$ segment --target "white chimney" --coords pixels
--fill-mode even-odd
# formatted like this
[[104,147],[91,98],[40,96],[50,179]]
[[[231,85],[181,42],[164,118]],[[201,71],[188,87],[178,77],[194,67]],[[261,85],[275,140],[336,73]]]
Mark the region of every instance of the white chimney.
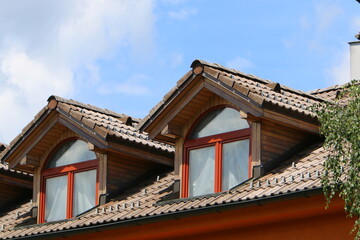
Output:
[[355,80],[360,80],[360,33],[355,36],[359,41],[357,41],[349,42],[350,48],[350,80],[357,79]]

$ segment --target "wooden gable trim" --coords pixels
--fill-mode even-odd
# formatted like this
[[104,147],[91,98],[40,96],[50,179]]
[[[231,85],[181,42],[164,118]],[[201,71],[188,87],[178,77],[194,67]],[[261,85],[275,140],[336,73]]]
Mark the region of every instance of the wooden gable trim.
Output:
[[[147,129],[150,138],[159,138],[158,135],[162,135],[173,138],[181,136],[181,126],[172,126],[170,122],[176,117],[176,116],[201,90],[206,89],[215,94],[235,105],[241,107],[244,114],[250,113],[252,116],[259,117],[263,116],[263,112],[260,104],[257,103],[252,100],[241,95],[243,97],[239,97],[239,93],[237,93],[234,89],[230,89],[223,86],[223,84],[219,84],[219,81],[214,82],[214,80],[204,76],[205,72],[203,75],[198,75],[199,80],[195,83],[187,86],[187,92],[184,88],[183,94],[176,96],[177,100],[169,103],[165,108],[154,120],[151,124],[153,127],[149,126],[148,125],[149,129]],[[165,117],[158,117],[160,116],[167,116]]]
[[183,82],[181,88],[178,89],[179,93],[174,95],[166,100],[158,110],[140,127],[140,129],[148,132],[151,139],[161,139],[161,137],[166,137],[172,139],[179,137],[181,137],[181,132],[179,127],[175,126],[171,126],[171,122],[182,110],[201,90],[206,89],[235,105],[241,107],[245,114],[249,113],[256,117],[263,117],[262,102],[262,98],[256,101],[248,96],[242,91],[225,84],[210,73],[208,73],[209,69],[197,66],[193,72],[193,78],[187,78],[187,83]]
[[189,71],[181,78],[177,81],[176,86],[169,91],[164,97],[162,101],[158,103],[155,107],[151,109],[149,115],[143,118],[137,126],[136,128],[141,131],[151,132],[152,126],[154,125],[153,123],[159,116],[159,115],[163,114],[164,109],[166,109],[168,104],[169,104],[180,95],[182,94],[183,89],[184,89],[191,83],[193,79],[197,77],[197,75],[193,74],[192,71]]
[[59,122],[66,127],[79,135],[91,143],[89,147],[93,149],[97,152],[102,153],[106,151],[111,151],[125,154],[136,157],[141,159],[145,159],[170,166],[174,165],[172,164],[173,159],[172,154],[169,153],[169,157],[163,156],[160,154],[154,153],[151,151],[147,151],[142,149],[138,147],[130,147],[125,140],[118,143],[119,140],[117,138],[110,135],[106,135],[106,138],[104,138],[90,128],[85,126],[83,123],[78,121],[70,116],[67,118],[63,115],[59,115]]
[[[57,118],[56,114],[52,111],[46,118],[42,122],[35,124],[35,128],[29,133],[25,135],[23,141],[11,151],[9,153],[9,158],[5,160],[9,163],[9,167],[12,168],[16,167],[22,160],[24,165],[29,165],[27,164],[25,164],[27,156],[34,160],[35,157],[29,155],[29,153],[33,147],[37,145],[39,142],[45,135],[57,122]],[[34,167],[40,163],[32,163],[36,165],[29,164]]]
[[[241,99],[245,102],[249,103],[251,108],[256,108],[261,109],[263,103],[263,99],[256,96],[251,93],[248,88],[246,88],[240,85],[235,84],[233,79],[232,81],[232,79],[225,76],[219,76],[219,79],[211,74],[210,74],[205,71],[201,75],[206,79],[210,80],[212,81],[207,81],[214,86],[221,86],[223,91],[225,90],[232,95],[237,99]],[[258,114],[253,113],[253,115],[257,116],[261,116]]]
[[169,166],[174,166],[172,154],[169,153],[168,157],[157,154],[150,150],[150,151],[143,150],[139,148],[131,147],[124,144],[109,142],[108,150],[116,153],[120,153],[140,159],[143,159],[162,164]]
[[90,127],[86,127],[83,123],[70,116],[60,115],[59,116],[59,120],[58,118],[59,123],[76,133],[85,139],[93,144],[97,147],[101,149],[105,149],[108,148],[108,144],[104,137],[100,135],[92,129]]
[[161,133],[161,132],[176,115],[204,88],[204,86],[203,82],[199,82],[194,86],[191,87],[191,91],[186,92],[183,92],[183,96],[177,95],[180,99],[175,103],[173,103],[173,102],[166,106],[167,111],[163,111],[161,114],[166,116],[157,121],[155,121],[151,124],[155,126],[151,129],[147,130],[149,137],[153,139],[154,138]]
[[240,95],[233,90],[231,90],[226,88],[222,85],[217,82],[214,82],[211,78],[211,80],[206,77],[205,79],[204,86],[207,89],[223,98],[241,108],[245,113],[249,113],[256,117],[261,117],[263,114],[261,106],[257,103],[255,103],[249,99],[247,99],[238,96]]
[[308,122],[298,118],[292,117],[287,114],[284,114],[270,110],[266,109],[264,109],[264,118],[270,119],[271,120],[288,126],[294,128],[312,133],[318,134],[319,132],[319,124],[315,122],[313,123]]

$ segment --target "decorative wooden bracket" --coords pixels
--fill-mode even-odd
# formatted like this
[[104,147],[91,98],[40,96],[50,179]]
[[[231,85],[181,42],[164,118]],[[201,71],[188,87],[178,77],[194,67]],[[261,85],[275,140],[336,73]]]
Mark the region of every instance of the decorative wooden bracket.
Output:
[[40,158],[36,156],[32,156],[28,154],[26,155],[21,159],[20,164],[21,165],[29,165],[35,167],[39,167],[40,165]]
[[181,126],[172,124],[167,124],[164,129],[161,131],[161,135],[163,135],[169,137],[175,138],[183,136],[182,135],[182,130]]
[[241,110],[239,111],[240,113],[240,117],[244,119],[247,119],[248,118],[248,114],[245,112]]

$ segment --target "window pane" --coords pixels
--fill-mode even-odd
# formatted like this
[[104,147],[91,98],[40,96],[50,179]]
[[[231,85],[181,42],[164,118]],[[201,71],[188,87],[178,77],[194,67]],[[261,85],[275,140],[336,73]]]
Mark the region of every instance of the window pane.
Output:
[[221,108],[215,110],[211,112],[202,119],[198,124],[191,135],[190,139],[194,139],[213,135],[233,131],[250,127],[249,126],[246,120],[241,118],[240,114],[237,110],[230,108]]
[[249,156],[249,139],[223,144],[222,155],[223,153],[222,168],[222,191],[228,190],[233,187],[248,179],[249,161],[248,162]]
[[96,157],[95,153],[89,150],[87,146],[87,143],[81,140],[72,140],[66,142],[58,148],[52,156],[47,166],[47,168],[51,168],[81,162],[96,159]]
[[46,179],[46,198],[45,203],[46,201],[45,214],[45,221],[52,221],[64,219],[66,218],[66,214],[67,192],[67,175],[63,176]]
[[87,171],[74,174],[74,193],[73,212],[73,216],[77,216],[78,214],[82,213],[91,208],[95,206],[96,188],[96,170],[89,170],[91,171]]
[[214,154],[215,149],[214,146],[204,148],[192,150],[190,151],[189,160],[189,197],[212,193],[214,192],[214,169],[215,165]]

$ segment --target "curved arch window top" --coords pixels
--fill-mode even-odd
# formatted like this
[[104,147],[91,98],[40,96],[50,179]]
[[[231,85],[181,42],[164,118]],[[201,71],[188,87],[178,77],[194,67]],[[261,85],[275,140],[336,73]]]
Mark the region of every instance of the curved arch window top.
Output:
[[76,140],[71,140],[66,142],[59,147],[52,155],[46,167],[47,168],[53,168],[67,165],[96,159],[96,157],[95,153],[89,150],[86,142],[85,142],[81,140],[74,139]]
[[49,160],[42,171],[41,200],[39,221],[42,222],[54,221],[73,217],[78,215],[93,207],[97,204],[98,174],[98,167],[99,161],[96,157],[96,154],[88,149],[87,143],[78,139],[70,139],[60,144],[50,156]]
[[246,119],[241,118],[239,113],[237,110],[230,108],[220,108],[212,111],[205,116],[197,125],[191,134],[189,139],[195,139],[222,133],[249,128],[249,125]]
[[241,118],[240,114],[236,109],[226,108],[218,108],[206,114],[195,126],[189,137],[184,144],[185,153],[184,157],[183,174],[183,188],[182,197],[188,197],[197,196],[217,192],[226,191],[246,180],[251,176],[251,168],[250,148],[251,130],[247,120]]

